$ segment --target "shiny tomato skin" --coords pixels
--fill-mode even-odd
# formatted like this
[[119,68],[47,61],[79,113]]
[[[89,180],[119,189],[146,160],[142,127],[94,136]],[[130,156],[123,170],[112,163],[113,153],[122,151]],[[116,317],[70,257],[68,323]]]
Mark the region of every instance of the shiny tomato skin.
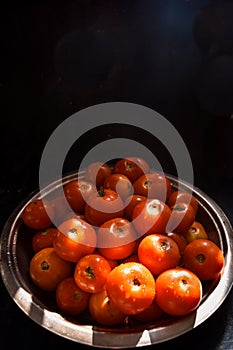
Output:
[[51,204],[48,200],[44,199],[35,199],[31,201],[31,202],[27,204],[22,213],[22,218],[25,225],[32,229],[37,230],[42,230],[47,228],[51,225],[53,217],[54,217],[54,210]]
[[148,199],[147,201],[139,203],[134,207],[132,215],[132,222],[136,230],[141,236],[156,233],[162,233],[162,234],[166,232],[166,226],[171,214],[171,210],[168,205],[160,200],[156,199]]
[[65,184],[63,189],[64,191],[65,197],[72,210],[76,212],[83,212],[85,207],[86,201],[91,193],[96,192],[96,188],[93,183],[89,181],[81,180],[74,179]]
[[156,301],[159,307],[165,312],[170,315],[175,316],[184,316],[190,313],[196,309],[199,305],[201,301],[202,297],[202,287],[200,279],[192,272],[186,268],[176,267],[178,268],[169,269],[165,271],[158,276],[156,280]]
[[183,203],[190,204],[191,204],[194,210],[196,216],[199,205],[198,202],[194,196],[190,193],[186,191],[176,190],[171,193],[167,200],[167,202],[170,207],[181,202]]
[[169,232],[168,231],[167,236],[174,240],[177,244],[180,252],[181,257],[182,256],[184,252],[184,250],[188,242],[187,241],[183,235],[184,234],[182,234],[178,232]]
[[148,199],[144,196],[139,195],[135,194],[134,194],[127,197],[124,203],[125,207],[124,212],[125,217],[129,220],[132,220],[132,213],[135,206],[141,202],[144,202]]
[[51,204],[54,210],[54,219],[53,221],[56,226],[60,224],[63,220],[64,221],[66,215],[70,212],[70,208],[64,195],[60,195],[55,197],[50,200],[50,204]]
[[135,230],[131,222],[124,218],[115,218],[110,220],[109,220],[102,224],[98,230],[97,235],[97,244],[99,252],[104,256],[109,259],[118,260],[124,259],[133,253],[135,249],[136,245],[136,238],[137,238]]
[[158,320],[163,314],[164,313],[163,311],[158,305],[155,299],[154,300],[150,306],[142,312],[133,316],[138,321],[145,324],[146,323]]
[[224,256],[222,251],[215,243],[208,239],[197,239],[190,242],[185,248],[183,258],[184,266],[192,271],[202,280],[210,280],[218,277],[220,274],[224,266]]
[[57,233],[57,228],[50,227],[42,231],[39,231],[35,233],[32,239],[32,248],[34,253],[35,253],[44,248],[53,247],[53,241],[54,237]]
[[180,259],[180,254],[178,246],[175,241],[168,237],[164,235],[160,234],[151,234],[143,238],[138,247],[138,253],[139,261],[150,270],[153,275],[158,275],[164,271],[168,269],[176,267],[179,263]]
[[89,310],[90,314],[93,319],[93,320],[102,325],[113,327],[112,326],[122,325],[126,317],[126,315],[121,312],[109,299],[105,288],[101,291],[96,293],[92,293],[90,298],[89,305]]
[[54,248],[56,252],[59,256],[65,260],[70,261],[75,263],[84,255],[93,253],[96,247],[97,240],[96,233],[94,229],[90,224],[83,220],[78,218],[72,218],[65,221],[60,225],[59,224],[57,233],[54,238],[53,242]]
[[112,174],[105,179],[103,187],[107,189],[108,188],[112,189],[115,191],[116,191],[123,201],[130,195],[132,194],[133,190],[133,188],[130,180],[126,176],[122,174],[115,173],[113,174]]
[[184,236],[188,243],[196,239],[202,238],[203,239],[208,239],[208,235],[203,225],[198,221],[194,221],[190,227],[184,232],[183,233]]
[[191,205],[184,202],[180,202],[171,207],[171,215],[167,226],[169,232],[174,230],[180,232],[184,232],[191,226],[195,219],[195,213],[193,208]]
[[165,202],[170,195],[171,191],[171,185],[169,180],[165,175],[158,173],[146,173],[148,174],[144,174],[134,182],[133,186],[134,190],[134,194],[137,194],[143,196],[147,198],[154,198],[159,199]]
[[89,305],[90,293],[88,293],[79,288],[75,282],[74,277],[70,277],[65,279],[60,282],[56,289],[56,295],[55,295],[57,307],[62,313],[75,316],[80,314],[87,309]]
[[59,283],[64,279],[72,276],[73,270],[72,263],[68,262],[63,259],[55,252],[54,248],[48,247],[50,248],[44,248],[39,251],[34,255],[30,261],[29,267],[29,271],[30,277],[34,284],[38,286],[41,289],[47,291],[55,291]]
[[88,222],[93,225],[98,227],[105,222],[116,217],[123,217],[124,213],[124,206],[123,202],[117,193],[117,192],[111,189],[102,189],[96,193],[90,196],[86,205],[85,206],[85,216]]
[[100,162],[97,161],[97,162],[90,163],[87,167],[84,175],[84,179],[87,181],[92,182],[96,187],[98,191],[100,187],[104,185],[104,182],[107,177],[111,175],[112,171],[112,170],[108,164]]
[[117,161],[114,166],[113,169],[113,173],[119,173],[125,175],[130,180],[132,184],[141,176],[146,172],[144,171],[148,172],[149,170],[149,166],[146,161],[141,160],[141,161],[136,157],[131,157],[127,158],[123,158]]
[[134,162],[136,164],[142,169],[143,173],[149,173],[150,169],[150,167],[148,163],[144,158],[140,157],[135,157],[136,156],[132,157],[128,157],[127,159]]
[[106,285],[106,289],[108,296],[110,300],[115,306],[119,308],[122,313],[130,315],[134,315],[143,311],[151,305],[154,299],[155,295],[155,283],[154,278],[150,271],[146,267],[140,263],[134,262],[130,262],[126,263],[122,263],[113,269],[110,273],[107,278]]
[[88,254],[79,259],[75,267],[74,274],[74,278],[77,285],[83,290],[89,293],[95,293],[99,292],[104,289],[107,277],[111,271],[111,268],[107,260],[102,256],[98,254]]

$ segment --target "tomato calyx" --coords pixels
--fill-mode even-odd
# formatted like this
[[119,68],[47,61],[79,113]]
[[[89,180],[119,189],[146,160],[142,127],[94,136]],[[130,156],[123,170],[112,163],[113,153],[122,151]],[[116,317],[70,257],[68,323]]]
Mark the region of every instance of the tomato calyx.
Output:
[[94,269],[90,266],[88,266],[85,270],[85,272],[88,278],[93,279],[95,278]]
[[126,161],[125,163],[128,170],[129,169],[130,170],[135,168],[134,164],[131,162]]
[[162,241],[160,244],[161,249],[165,251],[170,249],[170,243],[166,241]]
[[138,288],[141,284],[141,283],[136,276],[133,280],[133,284],[134,286],[138,286]]
[[75,228],[71,228],[68,232],[68,236],[72,241],[77,242],[78,242],[78,230]]
[[100,188],[98,192],[97,193],[97,197],[104,197],[106,194],[105,190],[104,192],[104,187],[102,186],[100,186]]
[[204,263],[206,259],[205,255],[200,253],[200,255],[199,253],[196,257],[196,260],[201,264],[203,264]]
[[47,261],[44,260],[41,264],[41,270],[49,270],[50,266]]

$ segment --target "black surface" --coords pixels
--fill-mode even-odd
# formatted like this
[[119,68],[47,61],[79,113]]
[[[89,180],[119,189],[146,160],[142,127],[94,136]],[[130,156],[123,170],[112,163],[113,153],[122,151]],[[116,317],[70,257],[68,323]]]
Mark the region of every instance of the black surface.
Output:
[[[0,223],[2,228],[10,213],[25,196],[38,187],[38,173],[40,157],[46,142],[53,130],[64,120],[77,111],[97,103],[116,101],[132,102],[150,107],[163,115],[174,125],[184,140],[191,156],[194,170],[194,184],[214,199],[222,208],[233,223],[233,92],[233,1],[180,0],[144,1],[135,0],[97,1],[88,0],[72,1],[68,0],[57,2],[7,2],[1,5],[0,14],[0,91],[1,107],[0,130],[1,169],[0,174]],[[77,345],[42,328],[29,319],[15,304],[0,280],[0,317],[1,343],[10,347],[40,348],[55,345],[62,345],[68,349],[75,349]],[[162,344],[150,346],[161,349],[179,348],[186,345],[190,349],[233,349],[232,333],[233,321],[232,290],[222,305],[207,321],[196,329],[178,338]],[[83,154],[77,156],[81,159],[90,145],[89,139],[84,137],[81,141]],[[94,132],[96,143],[109,132],[101,128],[99,135]],[[169,156],[163,170],[171,171]],[[72,169],[74,163],[67,161],[67,170]],[[131,129],[128,136],[135,135]]]

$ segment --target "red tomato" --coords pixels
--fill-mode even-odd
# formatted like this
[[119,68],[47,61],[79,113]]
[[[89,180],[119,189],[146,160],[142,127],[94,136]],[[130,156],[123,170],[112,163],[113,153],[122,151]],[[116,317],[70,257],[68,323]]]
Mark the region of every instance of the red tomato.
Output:
[[22,218],[25,225],[32,229],[37,230],[42,230],[47,228],[51,225],[53,217],[54,217],[54,210],[52,206],[48,200],[44,199],[35,199],[30,202],[24,209],[22,213]]
[[143,323],[146,323],[158,320],[162,315],[163,314],[163,310],[159,307],[155,299],[154,300],[152,303],[147,309],[140,313],[135,315],[134,316],[135,319]]
[[63,220],[64,221],[65,216],[70,212],[70,209],[68,205],[67,206],[67,201],[65,197],[66,196],[58,196],[50,200],[50,204],[51,204],[54,210],[54,217],[53,221],[56,226],[60,224]]
[[159,199],[165,202],[169,196],[171,192],[171,187],[170,182],[166,176],[159,173],[149,173],[143,175],[134,182],[133,186],[134,190],[134,194],[136,194],[147,197],[148,198],[154,198]]
[[165,233],[166,227],[171,214],[171,210],[165,203],[160,200],[156,199],[149,199],[145,202],[142,202],[136,205],[133,211],[132,216],[132,222],[134,226],[138,233],[142,236],[146,234],[148,235],[154,233]]
[[79,259],[75,267],[74,274],[74,278],[77,285],[83,290],[90,293],[96,293],[104,289],[107,277],[111,270],[111,268],[107,260],[102,256],[98,254],[88,254]]
[[97,233],[97,244],[99,252],[104,256],[109,259],[118,260],[123,259],[127,257],[132,254],[136,246],[136,233],[134,228],[132,224],[127,219],[123,218],[115,218],[110,220],[109,220],[102,224],[99,229]]
[[195,214],[196,215],[198,208],[199,205],[197,200],[196,199],[193,195],[186,191],[181,191],[175,190],[177,191],[172,192],[168,198],[167,202],[170,207],[181,202],[183,203],[190,204],[191,204],[194,210]]
[[113,168],[113,173],[119,173],[124,175],[133,183],[141,176],[145,173],[149,171],[149,167],[145,160],[140,159],[142,158],[132,157],[128,157],[130,158],[125,158],[118,160],[115,164]]
[[98,189],[105,184],[104,183],[104,182],[107,177],[111,175],[112,171],[112,170],[108,164],[100,162],[94,162],[90,164],[86,169],[84,177],[85,180],[93,183],[96,187]]
[[134,162],[136,164],[142,169],[143,173],[149,173],[150,169],[148,162],[143,158],[139,157],[128,157],[127,159]]
[[174,240],[177,244],[179,248],[180,254],[182,256],[184,252],[184,250],[187,244],[187,242],[185,238],[181,233],[175,232],[169,232],[168,231],[167,236]]
[[122,313],[131,315],[139,313],[143,311],[151,305],[154,299],[155,295],[155,283],[154,278],[150,271],[146,267],[140,263],[134,262],[130,262],[126,263],[122,263],[113,269],[110,273],[107,278],[106,284],[106,288],[107,294],[110,300]]
[[83,212],[87,200],[91,193],[96,192],[96,188],[95,188],[94,184],[89,181],[75,179],[70,181],[64,185],[64,193],[68,203],[74,212]]
[[222,251],[215,243],[210,240],[206,239],[196,239],[189,243],[185,248],[183,258],[184,266],[192,271],[202,280],[210,280],[218,277],[222,270],[224,266],[224,256]]
[[43,290],[48,291],[55,291],[59,283],[64,279],[72,276],[73,269],[71,263],[63,259],[55,252],[54,248],[43,248],[33,256],[30,262],[29,269],[30,278],[36,286]]
[[123,202],[119,196],[114,190],[110,189],[102,189],[95,194],[91,194],[85,207],[85,214],[87,221],[91,224],[95,226],[99,226],[108,220],[112,219],[116,217],[122,217],[124,213],[124,206]]
[[171,269],[165,271],[158,276],[156,280],[156,301],[159,307],[165,312],[170,315],[177,316],[183,316],[188,314],[195,310],[199,305],[201,301],[202,295],[202,286],[200,281],[198,277],[192,272],[190,270],[179,267]]
[[91,294],[91,295],[89,303],[89,310],[90,314],[95,321],[102,325],[111,326],[115,326],[123,324],[124,321],[126,317],[126,315],[121,312],[110,300],[108,297],[106,290],[105,289],[101,291],[100,292]]
[[84,291],[77,286],[73,277],[69,277],[61,281],[59,285],[57,286],[56,291],[56,303],[58,307],[59,310],[63,313],[70,315],[78,315],[88,308],[89,304],[90,294]]
[[56,233],[57,233],[57,229],[55,228],[50,227],[42,231],[36,232],[32,239],[32,248],[34,253],[35,253],[44,248],[53,247],[53,239]]
[[125,216],[128,220],[132,220],[132,213],[135,206],[141,202],[145,202],[147,198],[144,196],[139,195],[135,194],[134,194],[127,197],[124,203],[125,207]]
[[172,230],[178,231],[183,233],[184,232],[191,226],[195,219],[195,213],[193,207],[189,204],[180,202],[171,207],[172,212],[167,226],[168,231],[174,231]]
[[180,258],[180,254],[178,246],[175,241],[168,237],[164,235],[160,234],[153,234],[147,236],[143,238],[138,247],[138,253],[139,261],[150,270],[152,274],[157,275],[168,269],[175,267],[178,265]]
[[140,263],[138,256],[138,254],[136,253],[134,253],[132,254],[123,261],[124,263],[129,262],[136,262]]
[[112,189],[116,191],[123,201],[133,192],[133,188],[130,180],[125,175],[121,174],[114,173],[107,177],[104,182],[104,188],[108,188]]
[[208,235],[205,229],[201,223],[197,221],[194,221],[190,227],[184,232],[183,233],[183,234],[186,239],[188,243],[196,239],[202,238],[203,239],[208,239]]
[[54,238],[53,242],[55,251],[59,256],[65,260],[73,262],[77,262],[81,257],[87,254],[91,254],[95,249],[97,240],[96,233],[93,227],[88,223],[81,219],[76,218],[72,218],[65,221],[60,225],[59,225],[57,233]]

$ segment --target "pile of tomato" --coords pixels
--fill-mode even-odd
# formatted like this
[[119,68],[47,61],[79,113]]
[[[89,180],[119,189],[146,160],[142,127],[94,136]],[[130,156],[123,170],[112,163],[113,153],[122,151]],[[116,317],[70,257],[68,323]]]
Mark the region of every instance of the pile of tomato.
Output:
[[[107,163],[94,162],[88,166],[82,178],[75,178],[63,184],[64,196],[59,196],[52,199],[40,198],[31,201],[23,210],[22,219],[24,223],[32,232],[32,256],[29,266],[29,272],[32,282],[42,290],[53,293],[58,311],[64,315],[79,315],[86,311],[95,323],[107,326],[115,326],[124,324],[125,320],[130,317],[138,322],[149,322],[157,320],[164,315],[181,316],[189,314],[199,306],[203,295],[203,282],[219,277],[224,267],[224,256],[221,248],[208,237],[208,233],[202,223],[197,220],[199,205],[192,193],[173,188],[167,176],[151,170],[147,162],[141,158],[132,157],[117,160],[111,168]],[[65,207],[64,201],[70,205]],[[60,222],[57,226],[53,222]]]

